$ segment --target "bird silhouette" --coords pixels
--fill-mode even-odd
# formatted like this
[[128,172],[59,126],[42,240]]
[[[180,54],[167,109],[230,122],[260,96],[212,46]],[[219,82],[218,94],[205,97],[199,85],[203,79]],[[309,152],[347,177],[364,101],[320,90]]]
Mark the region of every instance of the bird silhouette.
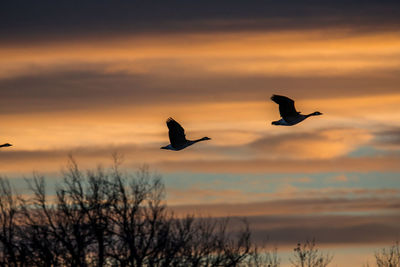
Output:
[[11,144],[7,143],[0,145],[0,147],[6,147],[13,146]]
[[317,111],[306,115],[301,114],[300,112],[296,111],[295,107],[294,102],[293,100],[285,96],[277,95],[273,95],[270,99],[279,105],[279,111],[282,118],[281,120],[275,121],[272,122],[272,125],[291,126],[295,125],[299,123],[309,117],[312,116],[322,115],[322,113]]
[[184,130],[182,126],[172,118],[168,118],[166,122],[167,125],[169,130],[169,134],[170,144],[160,148],[163,149],[177,151],[181,150],[189,146],[201,141],[209,140],[212,139],[208,137],[204,137],[200,139],[194,140],[188,140],[186,139]]

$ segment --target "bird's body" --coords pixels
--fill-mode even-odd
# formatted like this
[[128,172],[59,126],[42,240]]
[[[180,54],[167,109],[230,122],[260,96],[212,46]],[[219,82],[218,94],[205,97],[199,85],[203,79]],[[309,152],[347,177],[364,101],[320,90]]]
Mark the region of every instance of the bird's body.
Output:
[[7,143],[0,145],[0,147],[8,147],[13,146],[11,144]]
[[210,138],[206,137],[204,137],[200,139],[194,140],[188,140],[186,139],[184,130],[182,126],[172,118],[168,118],[166,123],[169,129],[169,134],[170,144],[160,148],[163,149],[177,151],[181,150],[193,144],[201,141],[210,140]]
[[277,121],[275,121],[271,124],[276,125],[287,126],[291,126],[295,125],[299,123],[307,118],[307,116],[302,114],[300,114],[294,117],[286,117],[286,120],[284,119],[283,118]]
[[295,109],[294,101],[286,96],[274,95],[270,99],[279,105],[279,111],[282,118],[281,120],[275,121],[272,122],[273,125],[288,126],[292,126],[297,124],[309,117],[312,116],[322,115],[322,113],[318,112],[319,111],[315,112],[305,115],[302,114]]

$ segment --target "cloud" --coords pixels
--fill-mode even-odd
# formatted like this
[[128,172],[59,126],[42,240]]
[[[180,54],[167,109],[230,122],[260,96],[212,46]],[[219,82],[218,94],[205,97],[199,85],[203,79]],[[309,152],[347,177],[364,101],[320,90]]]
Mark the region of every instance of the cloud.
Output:
[[[298,242],[303,242],[315,238],[319,248],[331,245],[335,245],[335,247],[342,245],[379,245],[380,248],[383,243],[392,244],[399,236],[400,227],[398,223],[400,216],[396,214],[354,215],[279,215],[257,216],[250,216],[246,218],[252,232],[253,241],[265,245],[265,242],[270,245],[278,246],[280,251],[287,249],[289,245],[292,249]],[[234,231],[240,228],[243,222],[239,217],[231,217],[229,230]],[[207,218],[204,220],[215,220],[215,218]],[[351,248],[346,247],[348,251]]]
[[396,192],[392,197],[384,198],[329,198],[287,199],[254,203],[174,206],[169,207],[178,214],[194,213],[201,216],[223,217],[228,216],[239,217],[246,216],[253,232],[253,236],[259,243],[267,240],[271,243],[281,245],[287,244],[292,245],[310,238],[316,238],[319,244],[371,244],[385,242],[393,242],[398,236],[400,229],[398,222],[400,202]]
[[321,130],[314,130],[313,132],[297,133],[282,134],[274,136],[269,136],[260,139],[250,144],[250,147],[260,152],[270,155],[274,158],[309,159],[328,159],[343,156],[362,145],[367,143],[372,137],[367,131],[360,129],[323,129]]
[[[64,163],[67,155],[72,154],[81,158],[85,164],[93,165],[97,160],[107,160],[114,151],[124,154],[129,163],[148,163],[165,172],[181,171],[211,173],[292,173],[299,172],[303,173],[363,171],[399,171],[398,155],[394,154],[379,156],[372,155],[354,157],[351,153],[371,144],[373,136],[368,130],[353,128],[323,128],[304,131],[304,128],[284,129],[273,128],[278,134],[266,134],[262,116],[253,121],[245,121],[247,117],[254,117],[246,108],[237,116],[231,116],[222,123],[223,117],[236,107],[247,107],[247,103],[227,105],[221,116],[217,115],[211,120],[207,120],[207,114],[202,114],[199,118],[191,116],[179,120],[186,129],[188,139],[195,139],[204,136],[212,136],[212,141],[193,146],[180,153],[162,151],[158,148],[169,142],[165,124],[159,117],[166,118],[168,114],[162,114],[163,107],[159,107],[160,115],[154,108],[145,115],[150,117],[130,117],[130,114],[145,112],[148,107],[119,112],[122,116],[114,118],[115,114],[106,111],[82,114],[78,111],[70,114],[48,114],[43,117],[35,115],[26,116],[23,120],[9,118],[7,124],[10,128],[2,138],[15,145],[10,149],[3,149],[0,155],[2,170],[8,172],[17,166],[23,166],[24,171],[41,168],[45,171],[54,170]],[[213,114],[213,110],[205,111],[212,106],[205,106],[204,111]],[[238,119],[243,117],[244,122],[239,124]],[[48,164],[41,164],[48,159]],[[343,177],[337,178],[346,181]]]
[[333,159],[291,160],[272,160],[264,159],[242,160],[207,160],[187,161],[183,164],[169,161],[162,161],[156,164],[159,168],[166,172],[183,171],[207,173],[297,173],[340,172],[358,172],[381,171],[399,171],[400,167],[398,163],[400,158],[394,155],[389,156],[373,157],[341,157]]
[[221,188],[214,182],[210,182],[208,186],[195,184],[184,188],[173,186],[168,187],[167,191],[168,193],[167,197],[169,205],[177,205],[176,210],[192,210],[204,214],[215,216],[231,215],[238,216],[242,215],[247,216],[273,214],[307,214],[326,213],[394,210],[399,209],[399,201],[398,197],[400,190],[395,188],[373,188],[375,189],[361,188],[331,187],[311,188],[297,187],[292,184],[283,182],[275,184],[267,179],[265,179],[263,184],[259,184],[257,187],[242,183],[235,186],[226,180],[225,186]]
[[342,175],[335,176],[330,179],[330,181],[335,182],[347,182],[349,180],[347,176],[342,174]]
[[[69,154],[75,155],[86,166],[94,166],[99,162],[108,162],[112,153],[117,151],[125,155],[128,164],[148,163],[163,172],[169,173],[174,172],[213,173],[301,173],[338,172],[347,172],[400,171],[399,163],[400,158],[395,154],[376,156],[349,157],[344,155],[335,157],[310,157],[314,152],[302,158],[300,154],[294,158],[276,151],[278,157],[273,156],[275,152],[266,150],[266,158],[262,155],[258,157],[239,147],[235,150],[235,147],[215,146],[211,143],[190,147],[182,153],[167,152],[159,149],[160,146],[168,142],[168,137],[164,136],[164,141],[141,144],[125,142],[112,142],[101,145],[102,136],[92,145],[61,145],[39,150],[40,142],[36,144],[31,149],[27,150],[18,147],[18,143],[12,142],[16,140],[5,139],[16,145],[8,149],[3,149],[0,154],[0,167],[3,172],[11,172],[15,170],[30,172],[34,170],[50,171],[58,170],[65,162]],[[72,139],[67,141],[72,144],[76,135],[72,135]],[[82,134],[84,138],[89,140],[92,135],[86,136]],[[56,139],[62,137],[54,135]],[[200,133],[192,136],[201,136]]]
[[327,2],[313,1],[302,2],[291,0],[284,3],[273,1],[254,1],[246,2],[225,0],[216,2],[210,0],[199,2],[176,1],[160,2],[156,5],[139,1],[118,1],[114,3],[92,1],[81,2],[77,10],[75,3],[68,1],[62,1],[57,4],[51,1],[42,1],[38,4],[27,1],[12,2],[4,4],[0,22],[2,26],[0,33],[2,41],[19,40],[40,40],[44,39],[61,40],[86,37],[97,38],[112,37],[123,34],[128,34],[193,32],[218,32],[256,30],[264,31],[325,28],[336,27],[355,29],[362,31],[393,29],[399,26],[399,4],[395,1],[354,1],[350,4],[345,0]]
[[[12,148],[7,150],[1,151],[0,158],[0,168],[3,173],[17,171],[29,173],[33,171],[45,172],[50,171],[56,171],[67,162],[68,156],[71,155],[77,159],[81,164],[83,168],[91,168],[103,163],[108,164],[112,163],[112,154],[116,152],[124,156],[128,168],[146,163],[151,164],[157,167],[157,162],[167,157],[171,160],[182,164],[182,159],[191,160],[203,160],[207,158],[213,158],[212,155],[196,151],[196,148],[187,150],[185,154],[171,152],[160,149],[160,144],[152,144],[140,145],[131,143],[113,144],[111,143],[107,145],[75,146],[71,147],[60,146],[60,148],[40,149],[36,148],[28,150],[18,149],[18,144],[15,145],[16,149]],[[164,143],[168,142],[167,137]]]
[[375,133],[375,137],[373,141],[373,144],[378,148],[388,150],[400,150],[400,128],[396,127],[389,127],[391,128],[385,130],[379,131]]
[[[317,75],[313,69],[308,69],[302,61],[308,61],[310,57],[319,55],[307,55],[301,62],[294,59],[283,60],[279,58],[272,60],[264,59],[269,68],[259,68],[261,72],[232,71],[223,68],[233,66],[232,58],[247,70],[247,64],[257,64],[258,59],[245,57],[235,59],[237,53],[242,54],[254,45],[253,41],[238,48],[233,47],[227,58],[219,58],[212,54],[195,56],[191,55],[203,46],[211,46],[209,51],[216,53],[223,52],[224,48],[217,45],[204,43],[189,50],[190,55],[169,50],[163,51],[163,43],[153,44],[155,51],[147,52],[149,58],[135,59],[135,54],[146,53],[146,45],[135,48],[109,50],[105,44],[102,49],[84,52],[80,52],[82,44],[74,48],[68,48],[66,52],[58,51],[58,47],[46,47],[51,52],[25,48],[13,52],[0,48],[0,55],[3,59],[0,65],[0,114],[41,112],[50,111],[104,109],[147,105],[154,106],[167,104],[247,102],[264,100],[267,105],[270,95],[279,91],[283,94],[292,96],[299,101],[306,99],[314,100],[321,112],[328,114],[354,115],[363,116],[368,108],[367,103],[377,107],[377,113],[382,109],[396,108],[391,105],[387,107],[375,103],[373,98],[378,97],[390,104],[398,100],[398,89],[396,85],[400,82],[399,73],[387,66],[380,70],[374,68],[364,72],[353,73],[352,67],[341,74],[333,77],[327,72],[322,77]],[[331,55],[324,59],[327,69],[340,65],[344,71],[344,62],[337,62],[336,55]],[[16,58],[22,53],[27,50],[36,57]],[[300,77],[295,70],[288,70],[288,64],[302,69]],[[275,53],[277,48],[266,49],[261,47],[256,50]],[[400,56],[391,54],[391,59],[397,62],[396,69],[400,61]],[[163,58],[162,53],[172,53],[173,57],[168,59]],[[103,59],[105,54],[115,58],[109,61]],[[315,47],[304,47],[308,51],[315,51]],[[354,53],[345,49],[345,55]],[[281,50],[293,50],[290,46]],[[389,47],[383,47],[381,51],[386,51]],[[255,41],[258,46],[262,41]],[[368,42],[375,44],[377,40]],[[327,45],[322,43],[320,48]],[[377,115],[371,114],[372,119]],[[393,43],[398,47],[400,43]],[[347,108],[342,110],[338,106]]]
[[399,237],[398,235],[400,228],[397,222],[400,218],[397,214],[390,215],[366,215],[354,216],[338,215],[294,216],[277,216],[251,217],[248,219],[253,228],[253,236],[260,242],[267,240],[273,243],[292,245],[314,237],[319,244],[364,244],[391,243]]
[[[299,99],[320,99],[328,111],[343,112],[338,107],[340,98],[346,105],[346,115],[354,103],[357,107],[364,102],[375,103],[370,98],[398,95],[400,55],[398,51],[400,39],[396,32],[337,36],[335,32],[301,31],[297,32],[218,34],[193,35],[189,34],[160,36],[155,35],[109,38],[93,41],[84,39],[62,42],[47,42],[40,44],[24,42],[20,45],[0,45],[0,114],[53,111],[103,109],[133,106],[192,103],[218,103],[267,100],[270,95],[278,91]],[[363,106],[362,112],[352,112],[364,114],[367,107]],[[370,99],[359,99],[367,95]]]
[[90,40],[67,41],[63,43],[44,43],[40,45],[27,43],[12,46],[0,45],[0,55],[2,59],[0,78],[8,78],[58,72],[71,72],[75,70],[96,71],[102,74],[114,74],[137,75],[151,74],[157,76],[179,78],[183,76],[219,76],[316,77],[348,77],[352,79],[363,74],[375,77],[384,76],[388,78],[390,71],[397,71],[399,64],[399,36],[396,32],[346,35],[342,32],[332,31],[328,34],[320,31],[301,31],[297,32],[288,32],[266,33],[249,32],[233,34],[227,33],[194,35],[190,34],[170,35],[129,36],[112,39],[108,38],[94,42]]
[[[399,38],[397,32],[376,32],[368,34],[350,34],[345,30],[316,31],[311,29],[285,32],[248,31],[236,33],[185,33],[167,35],[151,34],[142,35],[128,34],[113,38],[107,35],[97,39],[79,38],[57,42],[45,40],[39,44],[27,41],[9,45],[5,41],[0,47],[0,63],[1,113],[70,109],[96,107],[109,107],[113,104],[125,105],[142,103],[157,104],[163,101],[173,102],[258,100],[265,97],[265,88],[280,88],[294,96],[320,98],[345,95],[376,94],[379,86],[379,94],[399,92],[395,85],[399,82],[398,68],[400,56],[398,52]],[[36,23],[44,27],[54,27],[54,23],[45,24],[47,16],[57,21],[64,15],[55,16],[47,11],[73,13],[74,20],[59,20],[67,24],[81,21],[77,27],[84,30],[86,19],[91,33],[96,25],[101,27],[106,19],[119,20],[128,9],[151,8],[147,4],[127,3],[106,8],[107,4],[96,4],[96,12],[111,12],[95,24],[92,10],[93,2],[85,3],[78,14],[74,6],[64,2],[61,10],[50,2],[46,1],[32,7],[26,16],[38,16],[41,20],[32,20],[23,31]],[[270,2],[265,5],[258,3],[252,7],[263,6],[264,12],[271,12],[270,7],[275,5],[290,17],[298,18],[298,8],[313,12],[331,10],[355,7],[342,3],[319,4],[316,0],[306,4],[293,1],[292,6],[296,6],[296,12],[286,10],[287,6]],[[19,20],[6,11],[3,24],[8,33],[0,36],[9,36],[13,34],[12,26],[17,21],[23,24],[23,20]],[[361,6],[369,11],[397,4],[370,2]],[[237,2],[229,7],[238,9],[232,14],[233,18],[249,11],[247,6]],[[197,5],[180,3],[179,7],[190,10]],[[170,9],[173,4],[161,4],[160,10]],[[208,13],[202,4],[200,8],[191,12]],[[219,3],[220,11],[212,16],[226,15]],[[20,8],[6,5],[5,10],[15,8],[22,14]],[[170,20],[169,16],[161,15],[158,19]],[[66,30],[57,30],[67,37]],[[148,12],[150,16],[154,15],[154,9]],[[129,12],[129,18],[138,19]],[[194,18],[185,16],[184,20]],[[371,15],[376,16],[375,10]]]
[[[400,202],[398,190],[388,190],[344,189],[348,195],[352,190],[356,197],[334,195],[333,191],[322,193],[316,189],[315,194],[306,194],[301,198],[295,197],[260,202],[221,204],[207,204],[170,206],[174,213],[181,215],[190,213],[205,217],[246,216],[253,230],[254,237],[260,242],[267,240],[275,244],[295,244],[300,241],[315,237],[319,243],[353,244],[364,243],[393,242],[400,230],[398,223],[399,217]],[[371,197],[371,195],[379,195],[379,197]]]

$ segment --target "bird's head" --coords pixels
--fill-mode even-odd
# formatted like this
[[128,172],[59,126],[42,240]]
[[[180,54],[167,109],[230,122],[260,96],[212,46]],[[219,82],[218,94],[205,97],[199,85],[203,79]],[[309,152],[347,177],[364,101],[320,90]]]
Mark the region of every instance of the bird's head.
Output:
[[169,147],[167,146],[162,146],[164,147],[160,147],[160,149],[169,149]]
[[315,112],[311,114],[315,116],[319,115],[323,115],[324,114],[318,111]]
[[204,137],[200,140],[210,140],[212,139],[208,137]]

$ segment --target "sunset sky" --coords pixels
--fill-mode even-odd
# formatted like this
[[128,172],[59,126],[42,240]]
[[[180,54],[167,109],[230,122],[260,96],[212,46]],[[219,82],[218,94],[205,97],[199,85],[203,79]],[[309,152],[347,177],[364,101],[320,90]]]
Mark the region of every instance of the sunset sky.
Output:
[[[0,14],[0,143],[13,143],[12,147],[0,149],[0,175],[9,178],[23,194],[25,189],[24,178],[35,172],[45,175],[50,184],[56,184],[69,155],[73,155],[82,168],[95,168],[98,164],[111,165],[113,152],[124,155],[124,168],[131,171],[144,164],[163,176],[167,191],[167,201],[178,212],[199,213],[214,216],[248,216],[256,240],[269,239],[269,244],[278,246],[285,267],[287,255],[297,242],[314,237],[319,245],[335,255],[331,266],[352,267],[372,262],[374,251],[400,239],[400,1],[316,1],[239,1],[233,0],[205,1],[17,1],[2,4]],[[293,127],[278,127],[270,124],[279,118],[278,106],[270,100],[271,94],[282,94],[295,99],[297,109],[303,113],[322,112],[323,116],[313,117]],[[165,120],[171,116],[183,125],[190,140],[208,136],[213,140],[199,143],[179,152],[161,150],[169,141]]]

